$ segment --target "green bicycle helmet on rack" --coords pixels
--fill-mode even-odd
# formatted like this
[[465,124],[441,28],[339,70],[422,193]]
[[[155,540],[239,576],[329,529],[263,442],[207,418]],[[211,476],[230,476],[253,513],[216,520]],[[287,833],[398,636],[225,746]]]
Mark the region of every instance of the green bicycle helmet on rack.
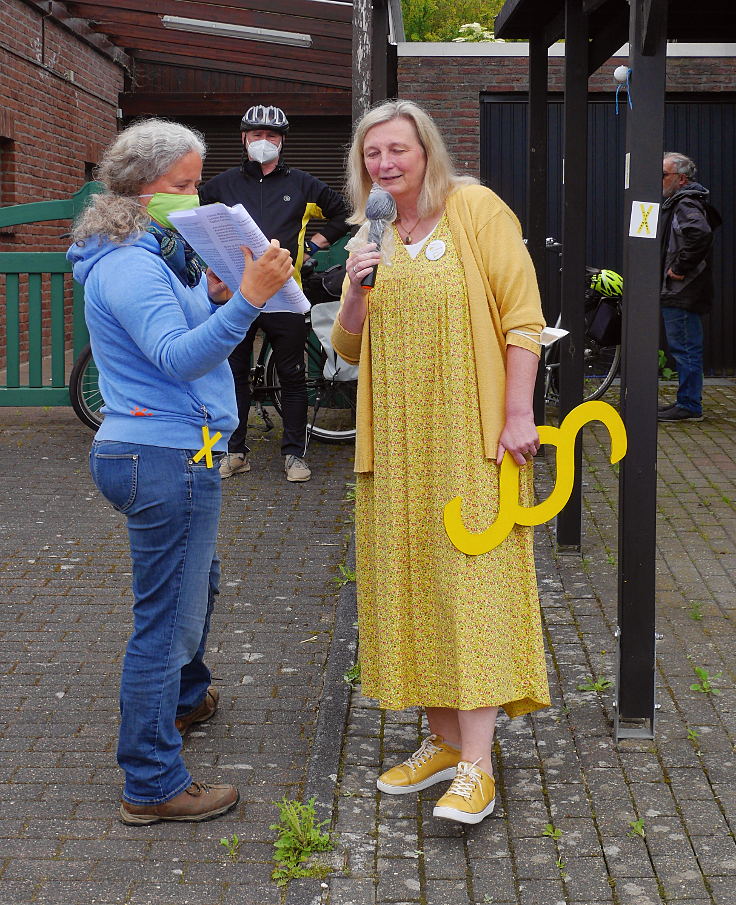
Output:
[[602,296],[611,297],[621,297],[623,294],[623,279],[621,275],[614,271],[607,269],[603,269],[592,275],[590,281],[590,288]]

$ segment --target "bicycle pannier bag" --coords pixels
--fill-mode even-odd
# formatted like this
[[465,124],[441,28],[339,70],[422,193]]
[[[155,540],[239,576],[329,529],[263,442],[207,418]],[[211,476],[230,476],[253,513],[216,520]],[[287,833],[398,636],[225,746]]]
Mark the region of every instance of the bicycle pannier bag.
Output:
[[602,297],[591,318],[586,334],[601,347],[615,346],[621,343],[621,334],[622,320],[620,308],[616,299]]
[[311,310],[311,323],[313,331],[319,340],[326,355],[323,371],[323,375],[327,380],[346,381],[357,381],[358,367],[347,363],[336,353],[331,344],[331,334],[333,325],[339,311],[340,301],[336,301],[315,305]]

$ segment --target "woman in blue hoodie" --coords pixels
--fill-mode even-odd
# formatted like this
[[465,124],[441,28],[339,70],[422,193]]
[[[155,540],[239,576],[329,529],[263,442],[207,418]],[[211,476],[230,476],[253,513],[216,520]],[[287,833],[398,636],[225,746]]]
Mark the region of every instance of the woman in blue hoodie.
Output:
[[[227,812],[240,798],[234,786],[194,782],[181,757],[182,736],[192,724],[209,719],[217,709],[218,695],[203,657],[214,597],[218,593],[219,565],[215,550],[222,490],[217,465],[239,420],[228,356],[244,337],[263,303],[283,285],[293,271],[289,254],[276,243],[255,262],[247,248],[240,291],[232,295],[213,273],[203,274],[200,261],[167,220],[170,212],[196,206],[205,146],[200,135],[178,124],[152,118],[123,130],[104,155],[98,176],[108,191],[96,196],[75,226],[69,255],[75,278],[84,285],[86,318],[106,414],[90,453],[91,473],[100,492],[127,520],[133,566],[134,627],[125,652],[120,691],[121,720],[117,757],[126,777],[120,812],[123,823],[141,825],[166,820],[205,820]],[[211,438],[220,433],[211,457],[194,458],[204,445],[205,426]]]

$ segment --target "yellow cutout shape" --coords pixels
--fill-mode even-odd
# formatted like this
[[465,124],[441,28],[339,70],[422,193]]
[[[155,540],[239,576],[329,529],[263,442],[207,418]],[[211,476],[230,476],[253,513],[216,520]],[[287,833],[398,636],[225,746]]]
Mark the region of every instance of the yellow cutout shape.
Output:
[[222,436],[221,432],[217,431],[214,437],[210,438],[208,426],[202,426],[203,446],[193,457],[194,463],[199,462],[204,456],[206,460],[206,466],[209,468],[213,467],[212,448],[214,445]]
[[642,203],[640,203],[641,218],[641,222],[637,230],[637,235],[643,231],[647,236],[651,234],[648,219],[654,206],[651,203],[648,208]]
[[566,504],[572,492],[574,479],[574,452],[576,436],[585,424],[598,420],[607,427],[611,440],[610,463],[618,462],[626,454],[627,442],[625,426],[618,412],[606,402],[590,401],[580,405],[568,413],[559,428],[543,425],[538,428],[541,443],[557,446],[557,473],[555,485],[547,500],[530,507],[519,505],[519,466],[508,452],[503,456],[499,477],[499,511],[495,522],[482,533],[469,532],[462,521],[462,498],[458,496],[445,505],[443,518],[446,532],[454,546],[466,555],[480,555],[494,549],[508,536],[515,524],[526,526],[539,525],[554,518]]

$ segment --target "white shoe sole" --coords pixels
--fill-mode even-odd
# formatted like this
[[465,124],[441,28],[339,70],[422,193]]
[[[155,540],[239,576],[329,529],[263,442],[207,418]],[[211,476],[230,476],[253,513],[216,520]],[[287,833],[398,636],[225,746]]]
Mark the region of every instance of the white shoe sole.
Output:
[[495,797],[482,811],[474,814],[457,810],[453,808],[436,806],[433,810],[433,816],[445,819],[448,819],[467,824],[475,824],[479,823],[493,812],[495,804]]
[[408,794],[420,791],[437,783],[454,779],[457,771],[455,767],[451,767],[434,774],[418,783],[408,786],[397,786],[385,783],[379,778],[376,784],[378,789],[387,794],[399,795]]

